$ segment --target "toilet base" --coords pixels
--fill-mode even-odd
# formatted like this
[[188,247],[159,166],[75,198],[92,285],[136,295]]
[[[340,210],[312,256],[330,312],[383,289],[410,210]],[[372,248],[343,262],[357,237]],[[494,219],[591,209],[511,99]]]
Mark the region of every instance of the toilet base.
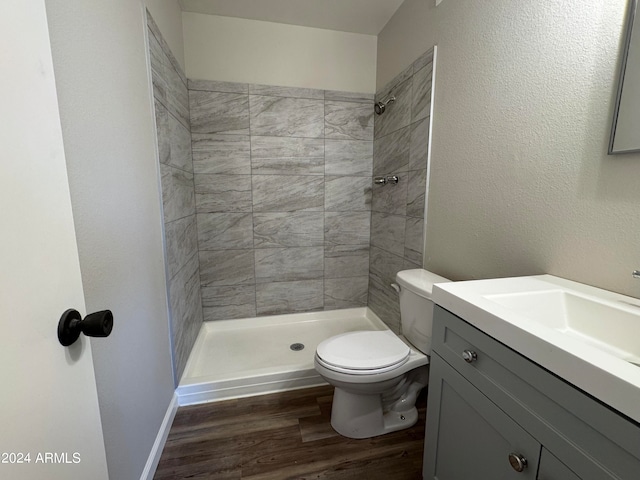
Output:
[[391,410],[383,413],[382,400],[381,395],[366,395],[350,393],[336,386],[334,393],[331,418],[331,425],[336,432],[348,438],[360,439],[373,437],[408,428],[414,425],[418,419],[418,412],[415,406],[402,411]]

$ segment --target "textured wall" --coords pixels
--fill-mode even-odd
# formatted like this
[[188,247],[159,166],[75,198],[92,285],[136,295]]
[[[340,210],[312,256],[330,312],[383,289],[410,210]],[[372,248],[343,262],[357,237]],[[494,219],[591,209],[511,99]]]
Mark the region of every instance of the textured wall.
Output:
[[548,273],[638,297],[640,284],[631,278],[631,271],[640,265],[640,190],[636,184],[640,174],[640,154],[606,155],[616,85],[622,27],[627,5],[625,0],[606,2],[598,0],[554,0],[535,2],[446,0],[439,6],[420,0],[406,0],[378,37],[378,83],[383,84],[407,66],[418,52],[436,43],[439,47],[435,91],[431,176],[427,221],[425,267],[452,279],[464,279]]
[[375,93],[376,45],[376,36],[260,21],[184,12],[183,20],[186,73],[189,78],[219,81],[226,81],[371,93]]
[[375,101],[383,101],[392,95],[397,99],[388,105],[383,115],[375,115],[375,133],[373,171],[373,176],[399,176],[398,184],[373,185],[371,241],[368,305],[394,332],[399,332],[400,315],[398,294],[391,287],[397,272],[404,269],[421,268],[422,264],[425,198],[430,120],[433,61],[433,48],[420,57],[378,92]]
[[114,315],[114,328],[109,338],[91,340],[109,474],[112,479],[135,479],[140,477],[174,393],[169,340],[165,267],[162,240],[162,220],[153,117],[153,108],[145,40],[146,21],[142,1],[123,0],[70,2],[65,0],[47,0],[46,4],[75,225],[87,312],[111,309]]
[[187,82],[183,72],[160,32],[152,17],[148,14],[149,41],[157,135],[162,191],[164,227],[170,314],[171,336],[175,382],[179,382],[203,319],[200,295],[199,269],[196,221],[195,196]]
[[189,80],[189,90],[202,296],[205,320],[212,320],[352,307],[367,305],[373,128],[373,95],[238,83]]

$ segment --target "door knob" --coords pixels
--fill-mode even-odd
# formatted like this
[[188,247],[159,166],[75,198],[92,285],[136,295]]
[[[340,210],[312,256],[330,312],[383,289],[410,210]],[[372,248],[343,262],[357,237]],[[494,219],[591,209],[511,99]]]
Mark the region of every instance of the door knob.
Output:
[[87,315],[83,321],[80,314],[76,309],[69,309],[64,312],[61,317],[58,324],[58,339],[63,346],[68,346],[74,343],[79,337],[82,332],[87,336],[98,337],[106,337],[111,333],[113,326],[113,316],[110,310],[100,311]]

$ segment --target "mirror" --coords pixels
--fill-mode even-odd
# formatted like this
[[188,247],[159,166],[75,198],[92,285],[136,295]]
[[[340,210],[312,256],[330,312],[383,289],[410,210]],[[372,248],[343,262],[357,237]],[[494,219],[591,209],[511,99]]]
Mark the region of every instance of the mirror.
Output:
[[609,154],[615,154],[633,152],[640,152],[640,25],[634,25],[637,7],[637,0],[629,0],[628,20],[616,102],[616,106],[613,119],[613,124],[609,147]]

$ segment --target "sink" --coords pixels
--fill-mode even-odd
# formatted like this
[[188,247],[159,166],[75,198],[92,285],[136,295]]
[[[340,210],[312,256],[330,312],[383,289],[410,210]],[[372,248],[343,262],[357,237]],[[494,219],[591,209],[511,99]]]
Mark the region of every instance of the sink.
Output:
[[640,300],[550,275],[533,276],[467,281],[436,284],[433,290],[433,302],[446,309],[497,340],[640,424],[640,326]]
[[640,308],[627,304],[606,302],[558,289],[553,290],[517,293],[486,295],[485,298],[507,308],[515,311],[547,327],[579,340],[635,365],[640,365]]

